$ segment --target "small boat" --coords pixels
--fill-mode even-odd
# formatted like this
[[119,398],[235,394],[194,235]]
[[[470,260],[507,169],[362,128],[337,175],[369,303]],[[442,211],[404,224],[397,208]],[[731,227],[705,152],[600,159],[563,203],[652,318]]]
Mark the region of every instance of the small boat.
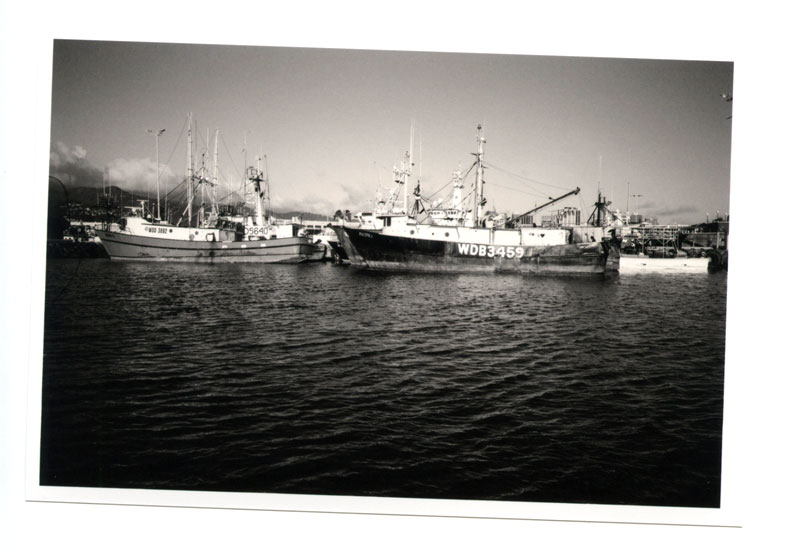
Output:
[[707,273],[709,269],[709,259],[688,257],[687,255],[671,257],[655,257],[642,254],[622,254],[620,258],[619,269],[620,274],[653,272],[658,273]]
[[690,231],[698,226],[663,225],[651,224],[632,227],[625,220],[624,216],[617,213],[609,225],[604,226],[605,230],[614,231],[621,240],[620,273],[660,272],[665,273],[705,273],[710,271],[727,269],[726,249],[718,249],[727,244],[727,234],[723,232],[704,232]]
[[[408,211],[408,182],[413,164],[408,152],[402,169],[395,168],[395,183],[406,189],[404,207],[394,207],[398,195],[393,192],[388,202],[379,202],[374,212],[357,214],[356,218],[333,226],[342,247],[353,265],[367,269],[433,272],[511,272],[537,274],[570,275],[602,274],[617,271],[619,267],[619,249],[616,242],[605,238],[591,239],[568,228],[548,228],[519,225],[519,219],[491,218],[484,212],[484,140],[482,126],[478,126],[475,182],[471,190],[472,206],[468,208],[462,197],[463,184],[459,171],[454,177],[453,208],[426,212],[422,202],[419,182],[414,192],[415,202]],[[533,212],[580,190],[577,189],[525,214]]]
[[335,231],[330,226],[326,226],[318,233],[311,236],[313,243],[323,250],[322,260],[331,261],[338,263],[343,263],[348,262],[347,254],[341,246]]
[[152,214],[144,200],[138,207],[128,207],[128,212],[120,221],[116,230],[107,229],[96,232],[110,259],[195,262],[208,263],[216,262],[293,263],[320,260],[325,252],[302,233],[300,224],[279,224],[271,217],[265,221],[263,203],[265,177],[260,168],[248,167],[247,178],[255,194],[255,209],[252,215],[222,216],[212,198],[211,212],[207,216],[202,208],[193,215],[194,190],[201,184],[214,184],[203,175],[196,175],[193,169],[191,126],[190,122],[188,140],[187,206],[177,225],[162,221],[159,214]]

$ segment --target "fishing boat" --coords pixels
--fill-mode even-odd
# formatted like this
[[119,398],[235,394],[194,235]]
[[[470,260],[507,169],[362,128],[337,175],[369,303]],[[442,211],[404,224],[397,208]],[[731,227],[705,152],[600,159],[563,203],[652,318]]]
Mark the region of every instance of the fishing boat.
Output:
[[[726,268],[721,260],[719,247],[727,245],[727,234],[720,232],[707,232],[685,231],[694,227],[674,225],[642,224],[631,226],[628,217],[618,211],[612,215],[606,211],[611,217],[604,220],[598,217],[598,226],[603,226],[604,233],[615,232],[614,237],[620,240],[620,273],[701,273]],[[605,200],[599,200],[596,204],[598,215],[602,214],[605,208]]]
[[[599,236],[594,240],[567,227],[549,228],[521,225],[521,217],[509,219],[484,212],[484,139],[482,127],[478,125],[475,181],[471,191],[472,207],[466,207],[462,195],[464,186],[458,171],[455,177],[452,208],[427,211],[422,201],[419,182],[415,189],[413,206],[408,210],[408,184],[413,164],[410,150],[406,155],[403,167],[395,170],[395,183],[401,185],[405,191],[404,207],[395,207],[396,196],[392,195],[388,202],[379,202],[374,211],[360,214],[350,221],[342,221],[333,227],[352,265],[368,269],[432,272],[507,272],[560,275],[602,274],[617,271],[619,267],[619,249],[616,242]],[[577,193],[578,189],[551,202]]]
[[211,211],[205,214],[205,202],[193,215],[193,206],[196,188],[209,185],[214,186],[216,179],[206,177],[205,171],[197,173],[193,170],[191,115],[188,130],[187,175],[187,206],[176,225],[162,220],[159,214],[154,214],[145,201],[140,201],[140,206],[129,207],[115,230],[108,229],[96,231],[99,239],[111,259],[196,262],[209,263],[214,262],[293,263],[320,260],[325,253],[301,232],[301,224],[280,224],[271,217],[265,220],[263,201],[265,191],[263,184],[267,182],[260,167],[248,167],[246,178],[255,195],[255,208],[252,214],[221,215],[215,195],[210,195]]
[[709,260],[701,258],[692,258],[685,255],[672,257],[652,257],[642,254],[622,254],[620,258],[620,264],[619,271],[621,274],[636,273],[707,273],[709,269]]

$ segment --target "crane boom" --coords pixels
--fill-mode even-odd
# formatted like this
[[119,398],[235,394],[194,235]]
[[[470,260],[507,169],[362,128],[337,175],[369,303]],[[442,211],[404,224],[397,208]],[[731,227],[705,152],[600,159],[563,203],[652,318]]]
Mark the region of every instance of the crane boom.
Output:
[[534,213],[563,199],[572,195],[577,195],[580,191],[579,187],[563,195],[549,201],[540,206],[534,208],[527,212],[506,221],[506,225],[512,224],[524,217]]

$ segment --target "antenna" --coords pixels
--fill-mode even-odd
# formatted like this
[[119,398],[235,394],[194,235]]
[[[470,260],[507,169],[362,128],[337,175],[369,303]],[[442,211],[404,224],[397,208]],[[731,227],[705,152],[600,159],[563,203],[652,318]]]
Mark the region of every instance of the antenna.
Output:
[[414,127],[414,123],[413,119],[411,123],[410,136],[409,159],[409,163],[412,168],[414,163],[413,160],[413,149]]
[[600,192],[600,186],[602,178],[602,154],[599,155],[598,177],[598,195]]
[[626,212],[630,213],[629,212],[629,208],[630,192],[630,181],[628,181],[627,184],[627,189],[626,208]]
[[419,182],[423,176],[422,175],[422,168],[421,164],[422,156],[422,144],[421,137],[418,141],[419,145],[419,161],[418,180],[418,184]]
[[267,154],[263,154],[265,168],[264,172],[266,188],[267,200],[268,224],[271,224],[272,219],[271,204],[271,197],[270,192],[269,177],[267,159]]
[[407,162],[408,166],[405,170],[404,181],[404,214],[408,215],[408,180],[412,174],[413,166],[413,147],[414,125],[413,119],[411,125],[409,150],[407,154]]

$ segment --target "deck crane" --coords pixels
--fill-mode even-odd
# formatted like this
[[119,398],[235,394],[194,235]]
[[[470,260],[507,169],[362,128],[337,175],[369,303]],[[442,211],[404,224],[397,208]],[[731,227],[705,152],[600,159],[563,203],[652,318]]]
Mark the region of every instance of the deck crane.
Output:
[[506,227],[514,227],[515,223],[526,216],[536,213],[544,208],[572,195],[577,195],[580,191],[579,187],[563,195],[549,201],[540,206],[536,207],[532,209],[527,212],[515,217],[506,220]]

